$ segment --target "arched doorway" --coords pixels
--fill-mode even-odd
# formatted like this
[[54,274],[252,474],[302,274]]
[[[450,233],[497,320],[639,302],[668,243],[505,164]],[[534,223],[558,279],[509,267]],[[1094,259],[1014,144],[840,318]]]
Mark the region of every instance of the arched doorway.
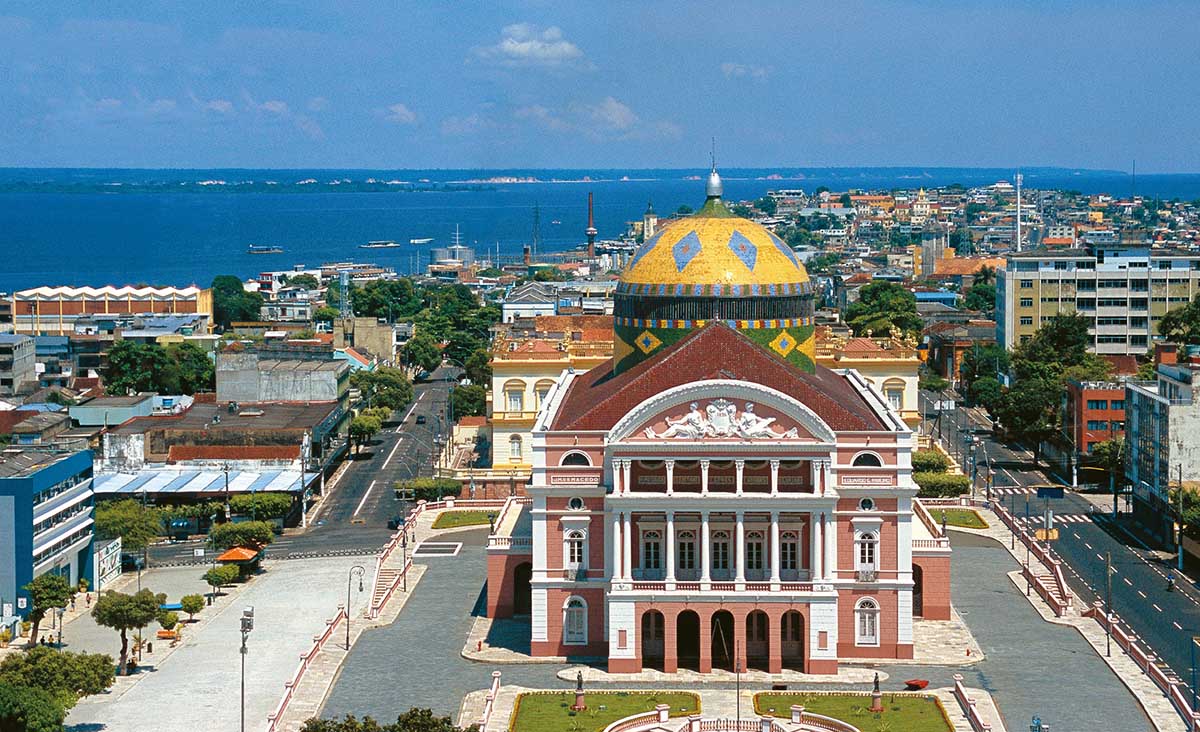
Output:
[[532,567],[531,563],[521,563],[514,569],[513,578],[513,615],[527,615],[531,613],[532,595],[531,587]]
[[698,671],[700,663],[700,622],[698,614],[691,610],[685,610],[678,615],[676,621],[676,652],[678,667]]
[[799,611],[791,610],[783,615],[780,628],[781,636],[782,668],[804,672],[804,646],[805,632],[803,616]]
[[923,571],[920,565],[914,563],[912,566],[912,574],[914,585],[912,593],[912,615],[915,617],[923,617]]
[[663,665],[665,649],[664,643],[665,631],[665,619],[662,613],[656,610],[649,610],[642,615],[641,626],[641,655],[643,668],[652,668],[660,671],[664,669]]
[[711,633],[712,667],[733,671],[734,669],[733,662],[735,650],[734,619],[731,613],[725,610],[720,610],[713,614],[711,621]]
[[748,668],[769,671],[769,643],[770,621],[766,613],[760,610],[755,610],[748,614],[745,619],[746,627],[746,664]]

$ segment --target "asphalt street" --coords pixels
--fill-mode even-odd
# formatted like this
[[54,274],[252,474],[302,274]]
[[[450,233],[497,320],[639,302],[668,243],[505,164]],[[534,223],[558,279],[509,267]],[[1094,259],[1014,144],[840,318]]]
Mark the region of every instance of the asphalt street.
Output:
[[[268,546],[267,555],[271,558],[373,554],[387,541],[392,532],[386,527],[390,519],[407,514],[410,505],[396,499],[393,487],[396,481],[432,475],[436,441],[447,432],[447,400],[459,370],[453,367],[439,367],[428,380],[414,384],[414,402],[394,415],[372,441],[350,456],[343,470],[326,484],[326,494],[308,529],[290,529]],[[155,545],[150,550],[151,566],[206,561],[194,557],[194,550],[205,546],[202,540]]]
[[[1114,519],[1112,494],[1088,494],[1066,490],[1062,499],[1038,499],[1032,486],[1056,483],[1033,464],[1031,453],[1020,447],[1001,443],[992,436],[990,421],[982,410],[961,408],[942,415],[942,434],[948,450],[954,444],[956,456],[969,475],[971,450],[961,447],[973,438],[980,440],[974,454],[979,470],[975,491],[978,496],[986,495],[984,465],[990,461],[994,476],[991,499],[1002,503],[1032,526],[1044,527],[1046,507],[1052,511],[1054,527],[1058,529],[1058,539],[1051,546],[1064,562],[1068,582],[1080,603],[1105,602],[1110,597],[1113,611],[1160,659],[1160,665],[1190,685],[1196,657],[1192,652],[1192,637],[1200,635],[1200,589],[1174,569],[1174,554],[1149,548],[1130,530],[1131,519],[1123,496]],[[937,396],[923,392],[922,408],[927,417],[933,418],[932,400]],[[1106,560],[1111,557],[1111,592],[1105,581]],[[1175,590],[1168,590],[1168,572],[1177,578]],[[933,421],[932,432],[936,437],[939,429]]]

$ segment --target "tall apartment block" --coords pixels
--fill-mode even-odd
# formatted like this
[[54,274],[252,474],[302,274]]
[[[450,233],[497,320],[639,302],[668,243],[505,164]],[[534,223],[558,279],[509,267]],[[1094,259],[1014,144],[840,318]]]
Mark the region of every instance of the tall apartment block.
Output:
[[1166,249],[1153,249],[1146,243],[1132,244],[1098,240],[1079,248],[1030,251],[1010,254],[997,279],[997,341],[1009,349],[1030,338],[1045,320],[1059,313],[1078,312],[1091,320],[1094,351],[1099,354],[1143,355],[1157,338],[1157,323],[1167,311],[1190,302],[1200,291],[1200,253]]

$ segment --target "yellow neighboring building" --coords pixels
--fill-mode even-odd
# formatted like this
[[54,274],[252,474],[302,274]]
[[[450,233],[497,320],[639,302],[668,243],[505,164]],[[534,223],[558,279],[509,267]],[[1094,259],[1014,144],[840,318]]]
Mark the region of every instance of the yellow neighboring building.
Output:
[[910,428],[916,429],[920,421],[918,402],[919,363],[916,339],[903,337],[896,333],[882,338],[848,337],[834,334],[828,328],[818,327],[816,335],[816,361],[819,365],[833,369],[855,369],[882,394]]
[[493,344],[490,416],[492,436],[492,468],[527,469],[531,467],[532,449],[531,429],[550,389],[561,374],[569,368],[582,373],[611,358],[613,351],[612,318],[608,316],[536,316],[532,330],[523,333],[512,330],[497,335]]

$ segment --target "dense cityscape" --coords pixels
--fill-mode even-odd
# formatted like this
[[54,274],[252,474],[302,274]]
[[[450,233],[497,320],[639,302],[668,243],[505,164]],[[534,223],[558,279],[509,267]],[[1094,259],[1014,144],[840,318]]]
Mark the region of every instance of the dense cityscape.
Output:
[[[0,252],[0,732],[286,731],[293,732],[959,732],[1200,731],[1200,176],[1194,150],[1194,31],[1200,9],[1181,3],[1026,6],[640,4],[637,8],[544,3],[339,5],[317,2],[226,6],[17,4],[0,21]],[[1147,113],[1169,97],[1173,114]]]

